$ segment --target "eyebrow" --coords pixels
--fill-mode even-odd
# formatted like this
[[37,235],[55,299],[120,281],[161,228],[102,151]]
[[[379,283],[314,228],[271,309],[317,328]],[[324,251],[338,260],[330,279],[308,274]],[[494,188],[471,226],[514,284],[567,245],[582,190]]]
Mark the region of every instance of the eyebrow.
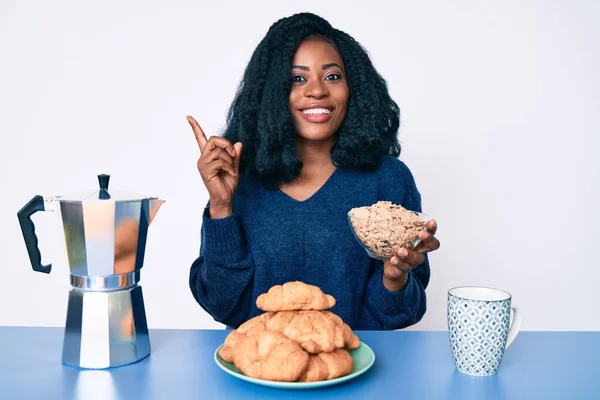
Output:
[[[329,64],[325,64],[320,67],[324,70],[333,67],[337,67],[341,70],[343,71],[343,69],[339,64],[335,63],[327,63]],[[300,65],[296,65],[291,67],[293,68],[291,69],[298,69],[306,71],[310,71],[310,68],[306,66]]]

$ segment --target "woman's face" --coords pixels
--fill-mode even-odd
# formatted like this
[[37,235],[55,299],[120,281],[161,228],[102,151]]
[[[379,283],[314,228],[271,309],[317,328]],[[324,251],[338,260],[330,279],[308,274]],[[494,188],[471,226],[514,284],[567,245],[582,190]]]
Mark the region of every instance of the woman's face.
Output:
[[342,59],[336,49],[322,38],[310,38],[302,42],[294,56],[291,73],[292,85],[289,98],[289,107],[297,131],[300,137],[309,140],[327,140],[335,135],[343,121],[346,114],[349,93]]

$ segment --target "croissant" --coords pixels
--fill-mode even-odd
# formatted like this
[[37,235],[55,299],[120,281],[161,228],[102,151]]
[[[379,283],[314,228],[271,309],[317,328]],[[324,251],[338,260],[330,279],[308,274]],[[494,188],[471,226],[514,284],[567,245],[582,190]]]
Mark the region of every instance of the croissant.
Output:
[[353,365],[353,361],[347,350],[343,349],[336,349],[335,351],[327,353],[321,353],[317,355],[310,355],[307,368],[297,380],[301,382],[311,382],[332,379],[346,375],[352,372]]
[[316,286],[297,281],[284,283],[283,285],[276,285],[270,288],[267,293],[260,294],[256,301],[256,307],[264,311],[306,310],[325,310],[335,306],[335,298],[330,295],[324,294],[320,288]]
[[296,281],[274,286],[266,293],[261,294],[256,301],[257,307],[265,312],[246,321],[228,335],[223,346],[219,351],[219,355],[226,361],[234,364],[245,375],[256,378],[275,381],[317,381],[336,378],[351,373],[353,366],[353,361],[348,351],[360,347],[360,341],[349,326],[337,315],[327,309],[335,306],[335,300],[332,296],[324,294],[319,287]]
[[350,326],[343,322],[343,320],[337,315],[332,312],[328,311],[324,311],[323,314],[334,322],[338,328],[342,330],[344,341],[344,347],[348,350],[357,349],[360,345],[360,340],[358,336],[354,334]]
[[238,332],[249,336],[256,334],[267,329],[266,325],[267,321],[276,314],[272,312],[266,312],[248,320],[239,326],[237,329]]
[[233,355],[233,361],[235,365],[244,375],[255,378],[276,381],[296,381],[306,369],[309,361],[309,355],[302,349],[298,343],[286,337],[280,333],[265,330],[251,336],[239,335],[243,339],[238,342]]
[[218,352],[223,360],[229,363],[233,363],[233,356],[235,349],[240,342],[247,336],[234,330],[230,332],[230,333],[225,340],[223,347],[220,348]]
[[338,348],[346,348],[350,349],[358,347],[359,341],[348,326],[336,315],[330,312],[314,311],[281,311],[273,315],[266,321],[265,325],[268,330],[273,331],[281,332],[287,337],[299,343],[304,350],[312,354],[317,354],[323,352],[331,352]]

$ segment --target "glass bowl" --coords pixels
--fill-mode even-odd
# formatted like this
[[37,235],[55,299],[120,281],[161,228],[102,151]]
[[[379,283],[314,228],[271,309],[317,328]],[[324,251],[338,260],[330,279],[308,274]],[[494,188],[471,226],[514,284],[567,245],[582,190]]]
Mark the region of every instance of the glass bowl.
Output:
[[[353,235],[358,242],[371,258],[383,261],[387,261],[391,259],[391,256],[383,256],[376,253],[364,242],[360,238],[358,234],[355,231],[350,214],[350,210],[347,215],[348,222]],[[411,210],[406,210],[413,213],[419,217],[425,224],[432,219],[429,215],[419,212]],[[418,236],[418,231],[412,246],[409,250],[413,249],[422,241]],[[421,230],[427,231],[427,227],[425,225]],[[354,216],[354,219],[360,219],[362,218]]]

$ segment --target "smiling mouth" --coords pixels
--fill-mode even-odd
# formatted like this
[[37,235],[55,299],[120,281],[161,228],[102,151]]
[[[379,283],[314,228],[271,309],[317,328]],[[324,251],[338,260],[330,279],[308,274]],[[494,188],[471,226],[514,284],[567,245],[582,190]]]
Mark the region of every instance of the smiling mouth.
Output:
[[309,108],[307,109],[302,109],[300,110],[303,114],[308,115],[329,115],[332,111],[332,109],[328,108]]
[[326,123],[332,118],[333,114],[333,109],[325,108],[308,108],[306,109],[302,109],[298,110],[299,112],[305,120],[311,123]]
[[302,109],[298,109],[299,112],[303,117],[306,121],[313,123],[326,123],[331,119],[333,115],[334,107],[316,107],[311,107]]

